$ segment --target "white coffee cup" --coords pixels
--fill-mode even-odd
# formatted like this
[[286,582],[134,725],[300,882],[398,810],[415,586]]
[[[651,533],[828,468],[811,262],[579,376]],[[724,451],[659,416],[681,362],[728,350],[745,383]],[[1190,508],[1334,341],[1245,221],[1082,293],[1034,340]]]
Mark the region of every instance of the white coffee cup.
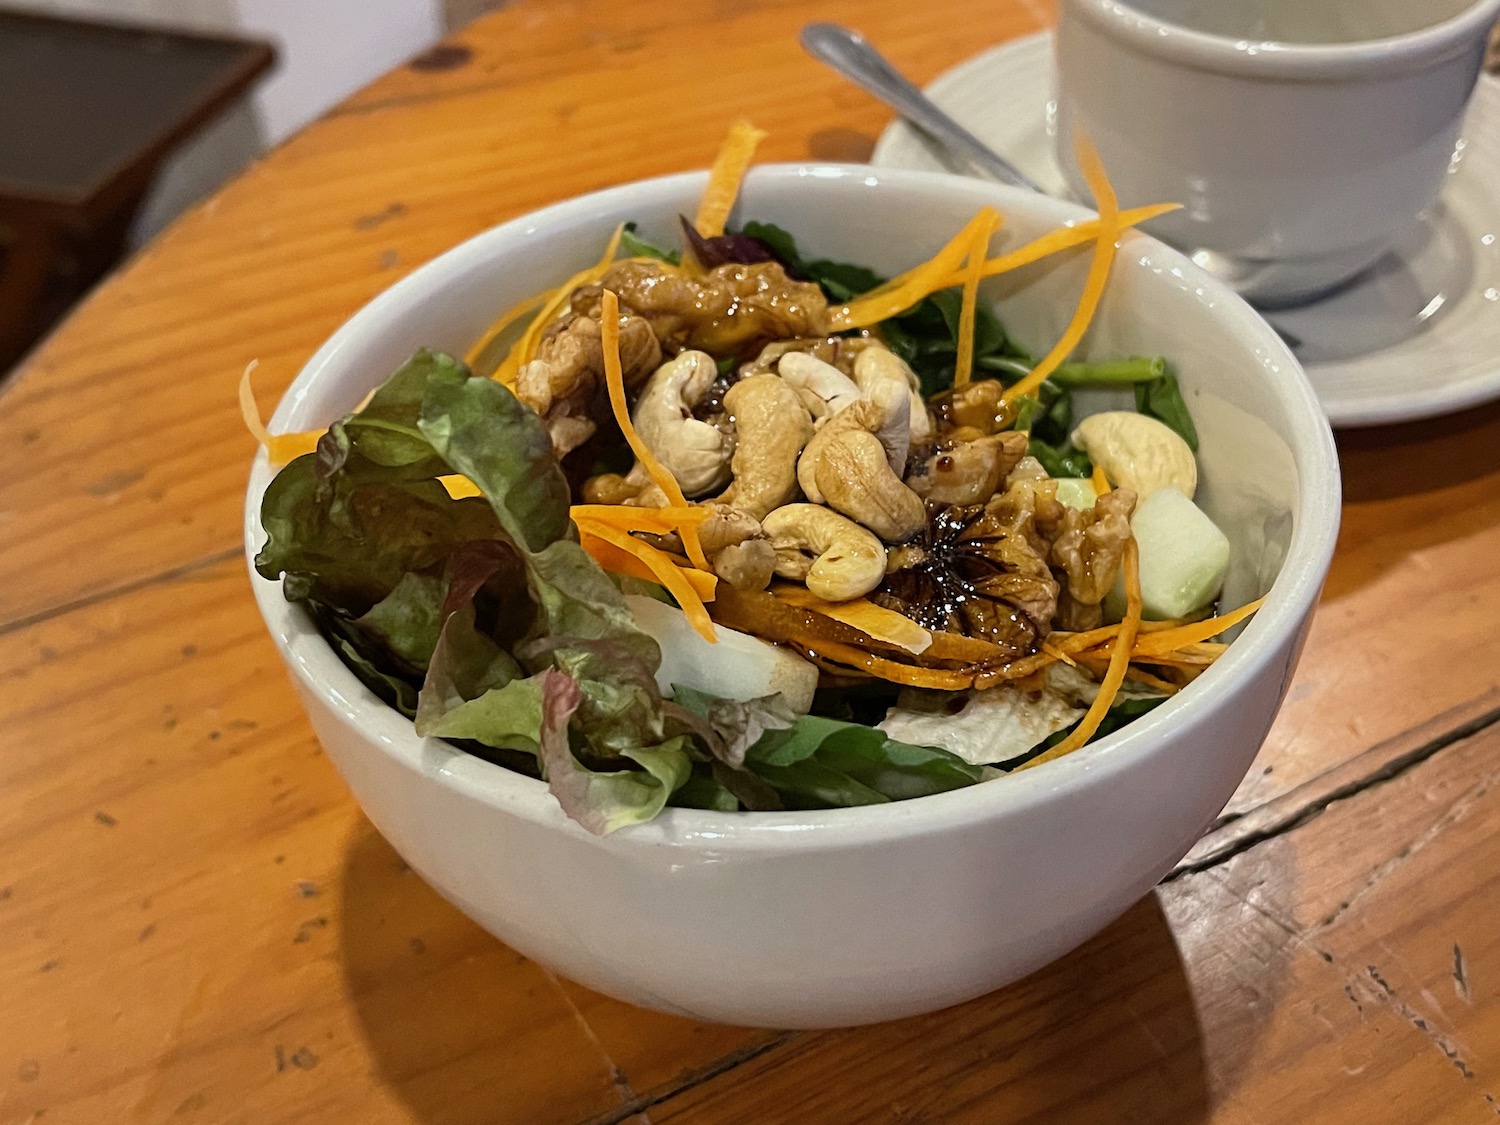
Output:
[[1185,250],[1255,303],[1267,306],[1308,300],[1355,276],[1396,243],[1436,199],[1456,150],[1467,104],[1479,74],[1489,30],[1500,13],[1500,0],[1058,0],[1056,33],[1058,156],[1075,191],[1088,198],[1072,149],[1076,126],[1092,138],[1125,205],[1177,200],[1184,207],[1149,224],[1150,232]]

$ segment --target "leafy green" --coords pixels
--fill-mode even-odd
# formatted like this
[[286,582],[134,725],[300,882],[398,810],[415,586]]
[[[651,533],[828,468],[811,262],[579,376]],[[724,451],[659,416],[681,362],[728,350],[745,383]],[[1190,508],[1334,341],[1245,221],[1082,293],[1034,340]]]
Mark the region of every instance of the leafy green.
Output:
[[442,627],[442,609],[448,586],[441,578],[407,571],[387,596],[353,623],[371,636],[381,641],[395,655],[416,669],[425,668],[431,659]]
[[1135,388],[1136,407],[1139,412],[1158,419],[1181,435],[1195,453],[1198,447],[1198,435],[1193,420],[1183,397],[1175,374],[1168,372],[1153,381],[1137,384]]
[[1052,477],[1088,477],[1093,471],[1092,460],[1072,443],[1070,437],[1073,416],[1071,395],[1067,389],[1059,387],[1049,380],[1042,383],[1036,397],[1021,399],[1015,428],[1028,433],[1028,453],[1036,458]]
[[[268,578],[283,577],[287,597],[306,603],[343,659],[372,690],[414,719],[418,733],[540,755],[546,737],[543,683],[568,684],[570,733],[595,764],[617,763],[630,777],[582,787],[616,806],[622,786],[658,790],[677,767],[677,750],[662,741],[662,703],[653,677],[661,657],[655,642],[636,626],[617,587],[571,537],[568,488],[540,419],[497,382],[470,377],[460,362],[426,350],[399,369],[362,410],[333,424],[315,454],[293,461],[273,481],[261,503],[267,542],[257,557],[257,570]],[[463,473],[481,489],[482,498],[453,499],[436,477]],[[631,806],[659,807],[664,792]],[[595,823],[617,823],[614,811]]]
[[837,302],[844,302],[881,284],[885,279],[867,268],[849,263],[837,262],[824,259],[806,260],[801,256],[793,235],[774,224],[750,221],[741,228],[741,232],[762,242],[789,268],[792,274],[819,284],[829,298]]
[[1049,377],[1060,386],[1073,387],[1148,383],[1161,378],[1167,371],[1166,359],[1160,357],[1133,357],[1129,359],[1106,361],[1071,362],[1060,364]]
[[795,725],[799,718],[780,694],[744,701],[717,698],[683,685],[673,684],[673,701],[707,720],[716,737],[710,748],[715,757],[736,769],[743,767],[746,754],[767,732],[786,729]]
[[388,654],[381,651],[378,642],[350,622],[348,618],[315,603],[312,607],[315,620],[335,651],[350,669],[376,696],[408,718],[413,718],[417,714],[421,676],[405,673]]
[[[906,799],[973,784],[980,779],[980,770],[945,750],[904,744],[869,726],[816,715],[793,716],[775,704],[776,696],[739,703],[716,698],[680,685],[673,685],[674,701],[712,722],[721,737],[751,742],[741,750],[743,767],[777,796],[781,805],[788,808],[841,807]],[[749,807],[765,798],[745,791],[743,774],[733,778],[731,769],[720,769],[720,786],[695,785],[687,797],[699,808],[708,800],[723,801],[725,789]]]
[[671,801],[672,806],[723,812],[740,812],[742,803],[729,788],[710,774],[695,771],[673,795]]
[[654,258],[674,265],[679,264],[681,255],[679,251],[668,251],[656,246],[637,235],[637,223],[627,222],[622,230],[620,247],[627,256]]
[[520,678],[523,672],[511,657],[473,629],[470,609],[451,615],[423,688],[414,725],[420,736],[470,739],[496,747],[538,752],[541,718],[540,697],[534,680]]
[[466,605],[446,618],[422,686],[415,722],[418,735],[472,739],[499,747],[535,750],[540,713],[535,706],[518,718],[511,709],[523,702],[514,693],[502,694],[524,674],[516,659],[475,627],[473,605]]
[[807,808],[876,803],[938,793],[979,781],[982,770],[939,748],[912,746],[889,738],[879,729],[819,716],[805,715],[788,728],[766,731],[746,753],[745,765],[777,791],[789,808]]
[[625,826],[649,821],[659,814],[668,799],[690,777],[692,765],[686,751],[687,738],[680,735],[658,746],[634,748],[624,755],[642,768],[638,770],[595,771],[580,763],[569,745],[569,723],[582,699],[576,680],[555,669],[545,669],[527,682],[537,694],[540,717],[538,732],[539,754],[549,788],[566,814],[596,834],[606,834]]
[[531,552],[539,551],[568,534],[570,494],[568,483],[552,451],[550,436],[537,415],[504,387],[492,380],[469,377],[466,371],[445,366],[434,369],[428,377],[417,428],[430,443],[431,450],[453,471],[468,477],[484,493],[509,539]]
[[1089,477],[1093,471],[1093,464],[1088,455],[1069,442],[1056,446],[1033,437],[1028,443],[1028,453],[1037,459],[1050,476],[1059,478],[1066,477]]
[[324,477],[322,453],[301,456],[284,467],[267,489],[262,502],[262,522],[269,538],[255,560],[257,572],[271,580],[284,575],[288,599],[316,601],[355,616],[364,614],[393,591],[404,575],[437,567],[462,542],[494,535],[498,525],[487,504],[475,499],[454,502],[437,481],[392,479],[393,472],[353,454],[343,457],[341,466]]

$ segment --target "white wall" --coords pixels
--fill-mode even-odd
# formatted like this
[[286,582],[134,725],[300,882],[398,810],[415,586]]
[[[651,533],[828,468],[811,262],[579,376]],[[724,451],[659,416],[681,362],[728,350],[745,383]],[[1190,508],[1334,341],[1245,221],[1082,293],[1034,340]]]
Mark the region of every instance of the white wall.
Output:
[[[444,30],[440,0],[206,0],[211,4],[231,3],[238,28],[276,41],[282,56],[281,66],[260,85],[254,97],[258,117],[270,143],[277,143],[346,96],[437,40]],[[130,0],[135,3],[182,4],[191,0]]]

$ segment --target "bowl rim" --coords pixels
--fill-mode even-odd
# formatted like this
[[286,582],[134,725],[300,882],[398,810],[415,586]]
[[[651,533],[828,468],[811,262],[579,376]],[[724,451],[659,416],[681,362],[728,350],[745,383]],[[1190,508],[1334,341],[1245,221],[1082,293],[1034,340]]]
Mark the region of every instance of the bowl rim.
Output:
[[[1273,382],[1298,430],[1290,444],[1299,474],[1297,517],[1280,571],[1260,609],[1226,653],[1199,678],[1205,689],[1183,692],[1122,729],[1042,768],[928,797],[873,806],[797,812],[726,813],[669,807],[651,822],[597,837],[562,813],[545,782],[512,771],[441,742],[416,736],[409,720],[375,696],[339,659],[303,609],[284,600],[280,582],[260,578],[252,563],[263,535],[259,521],[259,498],[273,475],[263,448],[252,461],[244,510],[244,541],[250,582],[265,624],[298,685],[347,726],[408,769],[491,807],[611,849],[665,846],[723,850],[858,846],[870,840],[952,829],[1060,800],[1076,787],[1100,785],[1149,758],[1169,734],[1210,720],[1225,695],[1210,691],[1212,684],[1260,672],[1304,626],[1318,598],[1333,552],[1339,519],[1339,468],[1331,430],[1301,367],[1277,334],[1251,307],[1185,256],[1140,231],[1124,238],[1131,251],[1117,260],[1157,261],[1185,283],[1211,294],[1234,339],[1244,340],[1264,368],[1281,368]],[[397,307],[503,252],[507,242],[555,225],[589,220],[631,193],[651,199],[702,188],[708,173],[696,171],[638,180],[565,200],[496,225],[452,247],[377,295],[340,326],[301,368],[270,419],[273,428],[284,429],[314,383],[340,361],[343,352]],[[944,173],[815,162],[758,165],[747,174],[747,191],[813,179],[946,195],[968,195],[1013,211],[1032,211],[1055,223],[1087,221],[1095,213],[1075,204],[1018,189]]]

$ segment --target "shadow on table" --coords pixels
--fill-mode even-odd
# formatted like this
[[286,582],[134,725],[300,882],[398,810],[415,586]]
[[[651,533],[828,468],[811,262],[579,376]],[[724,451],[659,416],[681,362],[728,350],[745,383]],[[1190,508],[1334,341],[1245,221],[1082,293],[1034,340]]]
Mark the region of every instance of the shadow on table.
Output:
[[[994,1120],[1196,1122],[1207,1119],[1212,1100],[1198,1005],[1170,925],[1154,893],[1078,950],[1022,982],[946,1012],[871,1027],[783,1037],[693,1025],[608,1001],[567,984],[581,1011],[573,1010],[544,971],[480,930],[423,883],[364,821],[350,842],[343,882],[342,951],[348,991],[383,1086],[404,1101],[423,1124],[610,1121],[632,1094],[646,1100],[653,1120],[767,1120],[817,1091],[801,1121],[892,1120],[990,1121]],[[1221,905],[1206,900],[1195,915],[1180,886],[1167,892],[1198,976],[1212,986],[1215,1021],[1235,1042],[1214,1044],[1213,1088],[1231,1090],[1275,1001],[1270,995],[1225,1023],[1220,974],[1204,976],[1202,939],[1193,919],[1212,920]],[[578,1024],[586,1013],[608,1042],[637,1044],[611,1085],[596,1056],[579,1050]],[[1260,964],[1260,983],[1278,975]]]
[[1193,995],[1169,926],[1154,895],[1136,904],[1119,920],[1076,951],[1009,988],[938,1013],[869,1027],[805,1035],[781,1050],[652,1110],[652,1121],[677,1121],[671,1109],[682,1105],[681,1120],[750,1123],[789,1106],[787,1120],[834,1122],[828,1106],[837,1106],[847,1121],[978,1123],[1044,1122],[1048,1125],[1111,1122],[1192,1124],[1207,1119],[1211,1103],[1203,1043]]
[[375,1068],[370,1082],[383,1093],[365,1095],[365,1105],[393,1097],[408,1106],[411,1120],[426,1125],[542,1125],[580,1121],[619,1103],[619,1096],[551,981],[535,965],[486,933],[447,903],[414,872],[363,817],[346,845],[339,924],[345,986]]

